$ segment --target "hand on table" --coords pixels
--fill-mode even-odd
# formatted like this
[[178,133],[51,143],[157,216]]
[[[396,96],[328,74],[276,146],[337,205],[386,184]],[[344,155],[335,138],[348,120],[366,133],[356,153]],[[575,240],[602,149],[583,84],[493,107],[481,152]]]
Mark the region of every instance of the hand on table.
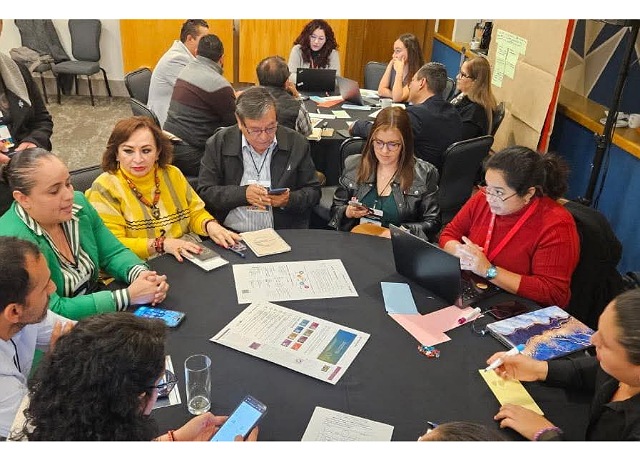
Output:
[[160,275],[153,271],[146,270],[141,273],[130,285],[128,289],[131,304],[136,305],[147,304],[156,305],[162,302],[166,297],[169,285],[166,281],[166,275]]
[[554,427],[554,424],[541,415],[534,412],[521,406],[512,404],[504,404],[500,409],[498,413],[494,416],[494,420],[500,421],[500,427],[513,429],[529,440],[533,440],[537,432],[543,429]]
[[164,241],[164,248],[165,252],[171,254],[175,257],[178,262],[183,262],[183,256],[187,257],[191,257],[191,254],[198,254],[202,252],[202,248],[197,244],[193,242],[174,238],[166,238]]
[[213,241],[220,246],[227,248],[235,244],[236,242],[241,241],[242,237],[236,233],[229,230],[224,227],[215,221],[210,221],[207,225],[206,229],[208,234],[212,241]]

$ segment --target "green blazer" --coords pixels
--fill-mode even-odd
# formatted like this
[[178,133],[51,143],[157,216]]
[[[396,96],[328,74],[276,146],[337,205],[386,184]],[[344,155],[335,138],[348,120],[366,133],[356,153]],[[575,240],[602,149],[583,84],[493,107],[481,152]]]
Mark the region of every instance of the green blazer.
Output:
[[[15,212],[16,202],[11,207],[0,219],[0,235],[17,237],[35,243],[46,259],[51,273],[51,278],[57,288],[50,298],[49,307],[54,312],[71,319],[77,320],[90,315],[102,312],[115,311],[116,307],[114,298],[110,291],[102,291],[70,298],[63,296],[63,280],[62,271],[54,251],[44,236],[35,234],[19,217]],[[135,265],[145,265],[143,261],[121,243],[104,224],[97,212],[81,192],[74,192],[74,202],[83,207],[75,214],[79,221],[80,244],[96,266],[109,274],[119,281],[128,284],[128,273]],[[96,269],[93,281],[97,280],[98,274]]]

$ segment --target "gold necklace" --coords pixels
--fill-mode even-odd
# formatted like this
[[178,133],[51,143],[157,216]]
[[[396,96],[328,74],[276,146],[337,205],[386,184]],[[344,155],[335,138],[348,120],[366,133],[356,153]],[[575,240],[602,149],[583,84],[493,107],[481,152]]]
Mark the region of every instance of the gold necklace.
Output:
[[150,208],[152,216],[156,219],[160,219],[160,210],[157,206],[160,196],[160,185],[157,170],[157,166],[154,169],[155,190],[154,193],[153,202],[149,202],[142,194],[137,188],[133,182],[124,172],[121,167],[121,172],[127,183],[129,187],[137,198],[141,202],[145,205]]

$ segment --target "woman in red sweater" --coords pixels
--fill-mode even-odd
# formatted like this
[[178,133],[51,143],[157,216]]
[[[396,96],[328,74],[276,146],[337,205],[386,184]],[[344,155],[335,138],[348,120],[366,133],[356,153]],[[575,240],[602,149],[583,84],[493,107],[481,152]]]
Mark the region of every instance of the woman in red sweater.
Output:
[[513,146],[496,153],[485,162],[485,187],[471,198],[442,232],[439,243],[446,251],[460,258],[461,267],[485,278],[504,290],[535,301],[542,305],[557,305],[564,308],[569,304],[571,277],[579,258],[579,238],[572,215],[555,201],[566,191],[567,166],[560,158],[552,154],[542,155],[524,146]]

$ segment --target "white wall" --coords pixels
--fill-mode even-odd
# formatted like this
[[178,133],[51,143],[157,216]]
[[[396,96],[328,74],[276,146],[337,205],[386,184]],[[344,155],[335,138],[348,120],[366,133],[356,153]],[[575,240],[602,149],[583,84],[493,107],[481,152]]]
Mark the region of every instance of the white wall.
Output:
[[[106,70],[109,81],[116,80],[123,81],[124,78],[122,52],[120,37],[119,20],[109,19],[102,19],[102,31],[100,43],[101,55],[101,66]],[[21,40],[19,31],[15,24],[13,19],[4,19],[2,33],[0,37],[0,51],[8,54],[10,49],[21,46]],[[68,28],[68,20],[64,19],[52,19],[61,42],[68,55],[72,58],[70,36]]]

